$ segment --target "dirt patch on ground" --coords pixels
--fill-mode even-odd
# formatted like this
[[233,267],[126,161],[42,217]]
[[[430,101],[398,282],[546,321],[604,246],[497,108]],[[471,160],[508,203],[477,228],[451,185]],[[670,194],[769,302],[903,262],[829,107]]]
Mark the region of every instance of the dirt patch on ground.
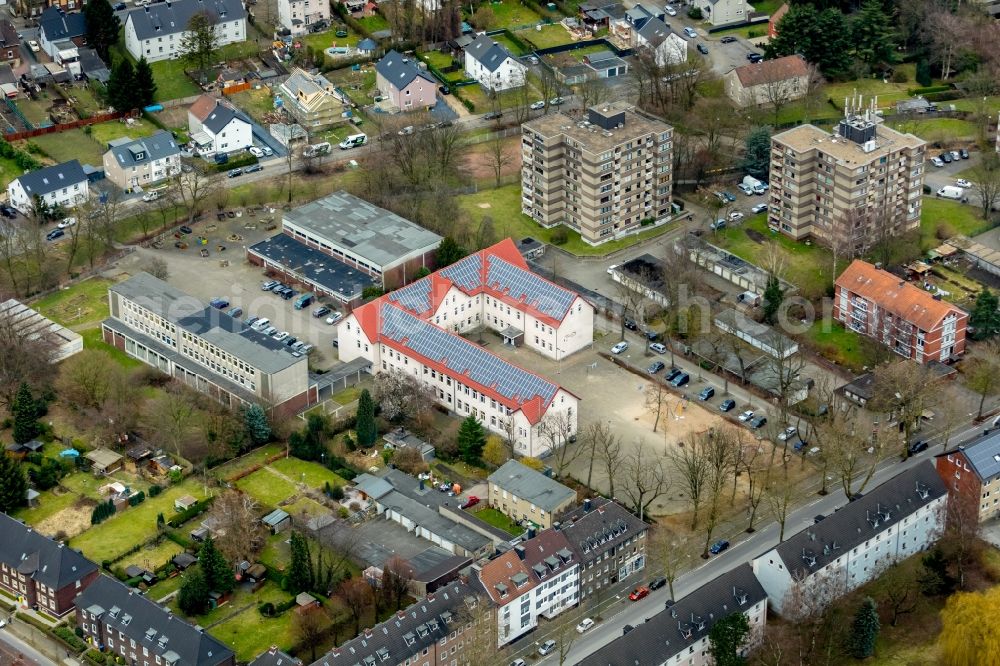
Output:
[[78,535],[91,527],[91,516],[96,502],[85,498],[79,500],[73,505],[64,509],[41,521],[34,526],[37,531],[53,538],[61,532],[67,540]]
[[752,229],[746,229],[745,232],[750,239],[754,242],[759,244],[763,244],[767,238],[764,235],[757,231]]
[[[471,146],[463,155],[462,164],[462,172],[476,180],[484,180],[496,178],[494,168],[494,149],[493,142],[485,142]],[[506,163],[501,167],[501,178],[509,177],[520,172],[521,167],[520,138],[516,136],[503,140]]]

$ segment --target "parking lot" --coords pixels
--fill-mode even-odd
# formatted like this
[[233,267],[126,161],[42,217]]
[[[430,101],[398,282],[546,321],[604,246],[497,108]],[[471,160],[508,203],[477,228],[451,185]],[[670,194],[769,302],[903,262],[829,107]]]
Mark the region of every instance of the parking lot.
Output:
[[[290,335],[314,345],[318,353],[313,362],[313,367],[328,368],[335,363],[337,356],[331,342],[335,337],[335,326],[325,324],[325,318],[314,318],[311,313],[320,305],[316,302],[300,311],[294,308],[295,297],[286,301],[274,293],[261,291],[261,284],[268,279],[260,267],[249,264],[245,258],[245,247],[276,234],[277,230],[265,231],[265,224],[260,218],[236,217],[219,221],[206,215],[206,220],[192,225],[193,233],[184,237],[188,245],[188,249],[179,249],[169,242],[164,243],[161,249],[141,248],[124,260],[121,267],[131,273],[139,272],[154,257],[166,260],[169,283],[207,303],[214,298],[223,298],[229,301],[229,307],[243,308],[242,320],[255,316],[269,319],[278,331],[287,331]],[[204,247],[210,255],[204,258],[198,251]],[[280,211],[267,214],[279,221]],[[205,245],[199,245],[199,236],[206,239]],[[330,304],[335,310],[344,311]]]

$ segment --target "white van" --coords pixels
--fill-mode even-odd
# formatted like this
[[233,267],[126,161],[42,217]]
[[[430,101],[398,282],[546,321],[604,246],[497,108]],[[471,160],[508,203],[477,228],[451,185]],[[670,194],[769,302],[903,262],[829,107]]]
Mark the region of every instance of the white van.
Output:
[[346,150],[365,145],[368,138],[364,133],[349,136],[338,145],[341,150]]
[[964,189],[956,186],[944,186],[937,191],[937,196],[948,199],[958,200],[962,200],[965,195]]
[[321,142],[321,143],[310,145],[303,149],[303,157],[312,157],[328,153],[331,148],[331,144],[328,142]]

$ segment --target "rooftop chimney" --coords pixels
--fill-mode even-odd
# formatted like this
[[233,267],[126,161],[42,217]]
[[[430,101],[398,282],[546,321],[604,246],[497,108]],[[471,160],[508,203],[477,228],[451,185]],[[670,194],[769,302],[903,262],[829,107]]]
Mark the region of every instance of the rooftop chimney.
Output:
[[589,498],[585,498],[583,502],[583,510],[585,513],[590,511],[592,508],[592,500]]
[[524,546],[519,544],[514,547],[514,549],[520,560],[524,560],[526,553]]

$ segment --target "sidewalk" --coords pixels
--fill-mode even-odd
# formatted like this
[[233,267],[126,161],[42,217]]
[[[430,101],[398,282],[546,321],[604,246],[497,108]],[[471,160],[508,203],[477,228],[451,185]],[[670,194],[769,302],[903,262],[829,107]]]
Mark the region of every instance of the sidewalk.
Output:
[[33,626],[12,616],[3,630],[17,640],[11,641],[15,645],[19,642],[24,645],[18,646],[29,656],[47,666],[54,664],[63,664],[67,666],[79,666],[79,662],[60,644],[40,630]]

